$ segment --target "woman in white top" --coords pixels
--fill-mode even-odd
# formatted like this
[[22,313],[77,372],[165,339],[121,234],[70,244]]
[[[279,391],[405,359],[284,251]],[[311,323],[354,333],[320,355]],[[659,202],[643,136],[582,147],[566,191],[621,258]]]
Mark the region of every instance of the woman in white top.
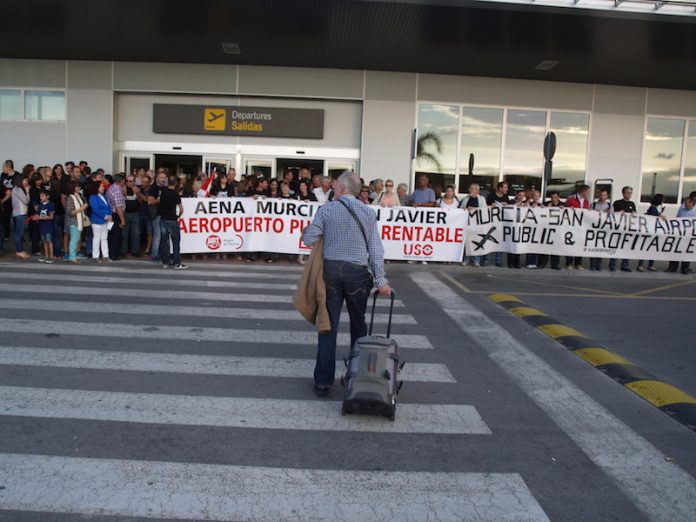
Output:
[[29,179],[25,176],[16,174],[13,183],[13,187],[11,195],[12,205],[12,215],[14,219],[15,227],[15,239],[16,255],[18,259],[27,260],[30,256],[24,250],[24,231],[28,213],[29,201]]
[[454,209],[459,208],[460,202],[456,196],[454,186],[450,185],[447,185],[446,190],[444,196],[440,199],[438,207],[446,209]]

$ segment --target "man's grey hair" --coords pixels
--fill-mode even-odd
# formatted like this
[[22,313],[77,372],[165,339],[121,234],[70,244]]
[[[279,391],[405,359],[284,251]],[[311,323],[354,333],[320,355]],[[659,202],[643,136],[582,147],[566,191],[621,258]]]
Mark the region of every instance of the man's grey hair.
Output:
[[346,190],[346,191],[354,196],[358,196],[362,187],[362,183],[359,176],[354,172],[349,170],[345,170],[337,179],[337,183],[341,184]]
[[471,183],[469,187],[470,189],[473,188],[477,188],[475,189],[480,190],[480,185],[477,183]]
[[384,184],[384,180],[382,178],[378,178],[373,181],[374,185],[383,184]]
[[408,185],[405,183],[399,183],[397,187],[397,189],[402,188],[406,190],[408,190]]

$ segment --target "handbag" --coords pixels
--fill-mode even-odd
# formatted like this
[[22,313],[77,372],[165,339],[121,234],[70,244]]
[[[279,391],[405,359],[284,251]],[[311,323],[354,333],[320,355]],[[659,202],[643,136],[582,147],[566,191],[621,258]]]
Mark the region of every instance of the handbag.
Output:
[[83,228],[90,227],[91,225],[91,221],[87,214],[83,212]]

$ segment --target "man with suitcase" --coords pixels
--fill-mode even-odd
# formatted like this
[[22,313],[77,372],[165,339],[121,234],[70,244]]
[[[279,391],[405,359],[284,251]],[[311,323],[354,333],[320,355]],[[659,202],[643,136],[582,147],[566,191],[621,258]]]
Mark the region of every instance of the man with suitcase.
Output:
[[311,223],[303,232],[302,241],[309,246],[314,245],[323,235],[324,280],[326,287],[326,304],[331,324],[330,332],[318,334],[317,358],[314,374],[314,391],[318,396],[327,397],[334,382],[337,332],[340,315],[345,300],[350,319],[351,347],[358,338],[367,335],[365,316],[368,297],[374,281],[380,295],[391,295],[391,289],[385,277],[383,250],[374,211],[356,199],[362,185],[357,173],[346,171],[334,183],[334,200],[321,207]]

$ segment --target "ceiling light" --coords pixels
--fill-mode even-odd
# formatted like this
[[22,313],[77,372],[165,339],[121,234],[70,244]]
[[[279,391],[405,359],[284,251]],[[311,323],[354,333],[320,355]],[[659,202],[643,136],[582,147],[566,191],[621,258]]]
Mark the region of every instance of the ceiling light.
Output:
[[241,55],[241,51],[240,47],[238,43],[230,42],[222,42],[221,45],[224,53],[230,55]]
[[552,69],[559,64],[559,61],[551,60],[543,60],[543,61],[536,65],[535,70],[543,71],[547,71]]

